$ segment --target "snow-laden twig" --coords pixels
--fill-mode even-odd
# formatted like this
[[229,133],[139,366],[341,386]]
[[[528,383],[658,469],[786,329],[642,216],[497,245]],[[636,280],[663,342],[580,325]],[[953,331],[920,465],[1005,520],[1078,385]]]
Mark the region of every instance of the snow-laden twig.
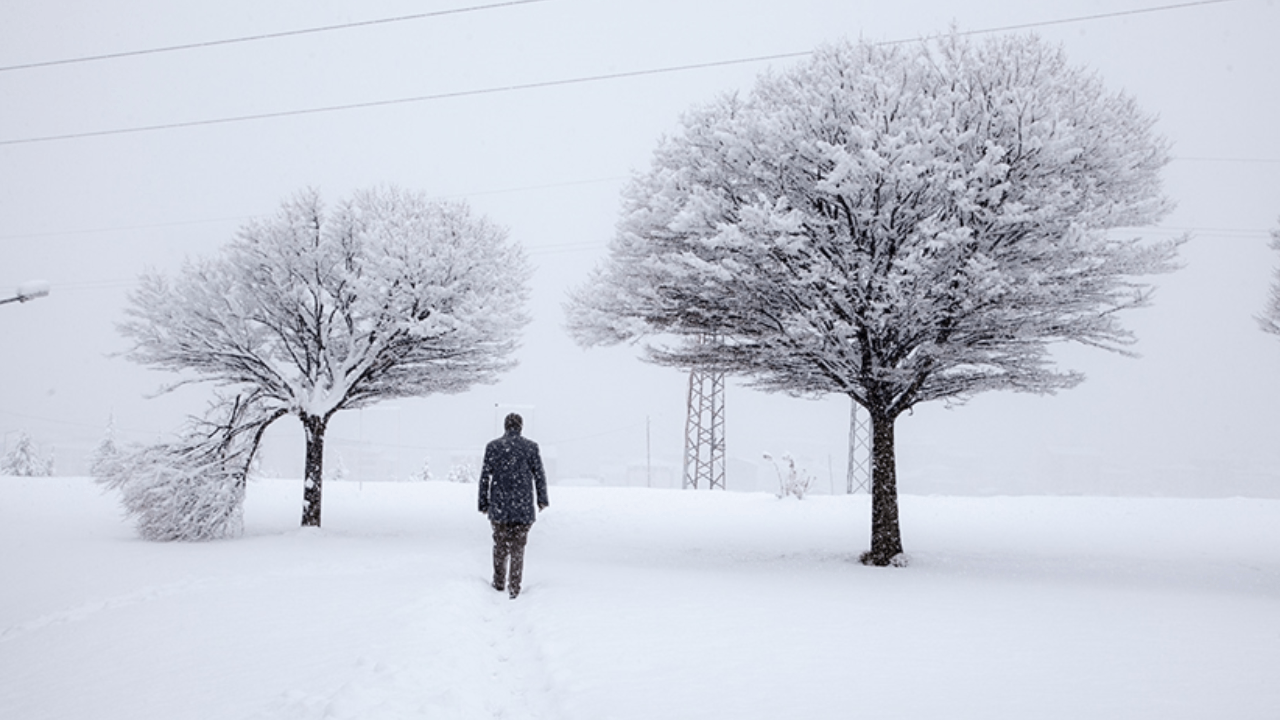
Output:
[[788,453],[784,453],[779,457],[785,466],[785,470],[771,454],[766,453],[762,456],[772,464],[779,479],[779,491],[777,495],[780,499],[791,496],[801,500],[806,495],[814,480],[814,476],[806,471],[798,467],[793,457]]

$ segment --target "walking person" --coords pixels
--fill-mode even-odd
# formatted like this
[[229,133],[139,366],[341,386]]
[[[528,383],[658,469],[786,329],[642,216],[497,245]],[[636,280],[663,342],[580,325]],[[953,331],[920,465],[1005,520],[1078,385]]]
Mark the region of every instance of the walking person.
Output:
[[546,478],[537,444],[521,435],[523,422],[520,414],[510,413],[504,420],[504,436],[487,443],[479,484],[479,511],[487,515],[493,527],[493,587],[499,591],[507,590],[512,600],[519,595],[522,579],[524,550],[529,530],[536,518],[535,501],[538,512],[548,507]]

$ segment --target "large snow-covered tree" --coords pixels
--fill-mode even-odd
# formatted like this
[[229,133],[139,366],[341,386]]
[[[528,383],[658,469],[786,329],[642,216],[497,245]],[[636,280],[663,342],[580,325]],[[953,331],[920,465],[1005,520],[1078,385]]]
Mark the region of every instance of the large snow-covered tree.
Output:
[[651,168],[631,181],[609,257],[567,301],[570,331],[585,345],[641,340],[654,363],[737,373],[763,389],[805,395],[844,393],[869,412],[873,438],[872,538],[863,562],[889,565],[902,551],[897,502],[894,432],[896,418],[921,402],[958,401],[990,389],[1050,392],[1079,383],[1080,375],[1053,368],[1050,344],[1071,341],[1122,351],[1134,340],[1118,321],[1117,311],[1146,304],[1151,288],[1135,278],[1170,269],[1177,243],[1149,244],[1116,230],[1151,223],[1170,209],[1159,188],[1158,172],[1167,160],[1166,146],[1130,97],[1106,90],[1096,75],[1069,64],[1062,52],[1029,35],[974,41],[953,37],[891,46],[845,42],[822,47],[796,68],[762,76],[749,94],[729,94],[686,114],[679,132],[659,142]]
[[217,257],[189,261],[173,281],[153,272],[142,277],[120,329],[134,344],[128,357],[145,365],[188,374],[180,383],[208,381],[252,397],[264,412],[280,411],[300,418],[306,434],[303,526],[320,526],[325,429],[334,413],[391,398],[463,391],[477,383],[490,382],[514,364],[511,357],[524,322],[529,270],[523,251],[497,225],[472,213],[465,204],[430,201],[424,195],[393,188],[361,191],[329,212],[316,191],[303,192],[285,203],[273,218],[248,224]]
[[[1280,336],[1280,267],[1276,268],[1271,293],[1263,314],[1257,318],[1263,330]],[[1272,231],[1271,247],[1280,252],[1280,230]]]

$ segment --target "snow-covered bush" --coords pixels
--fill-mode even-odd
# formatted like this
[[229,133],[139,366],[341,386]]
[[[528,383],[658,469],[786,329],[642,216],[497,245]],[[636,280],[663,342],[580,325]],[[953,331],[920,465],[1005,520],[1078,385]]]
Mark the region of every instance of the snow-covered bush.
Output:
[[410,476],[410,481],[423,482],[428,482],[432,480],[433,476],[430,467],[429,459],[424,459],[420,470]]
[[175,441],[126,448],[95,460],[93,471],[96,480],[110,489],[119,490],[126,514],[132,518],[140,535],[147,540],[208,540],[236,535],[242,530],[242,511],[247,475],[263,431],[280,413],[268,413],[238,398],[218,402],[210,412],[217,420],[193,419]]
[[801,500],[813,484],[814,476],[802,469],[798,468],[793,457],[788,453],[783,453],[780,459],[785,466],[785,470],[769,453],[765,453],[763,457],[772,463],[779,478],[780,489],[777,495],[780,499],[791,495]]
[[347,479],[350,474],[341,455],[338,455],[334,463],[324,470],[324,476],[326,481],[342,481]]
[[475,460],[469,458],[452,464],[448,474],[448,482],[468,483],[477,482],[479,475],[479,463]]
[[52,457],[46,457],[39,449],[25,432],[19,432],[13,448],[8,451],[0,462],[0,475],[35,477],[51,476],[54,472],[54,465]]

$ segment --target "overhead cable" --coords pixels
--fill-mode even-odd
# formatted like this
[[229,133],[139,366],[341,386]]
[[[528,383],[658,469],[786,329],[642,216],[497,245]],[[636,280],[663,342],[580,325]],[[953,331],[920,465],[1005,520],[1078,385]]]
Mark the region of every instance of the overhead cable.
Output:
[[0,72],[14,71],[115,59],[253,42],[274,39],[410,21],[550,1],[546,0],[510,0],[510,1],[362,21],[358,21],[285,31],[143,49],[19,64],[0,67]]
[[1197,0],[1192,2],[1115,11],[1055,20],[1032,22],[971,31],[958,31],[954,34],[962,36],[1003,32],[1083,22],[1166,11],[1233,2],[1238,0]]
[[[723,60],[534,82],[437,93],[394,99],[370,101],[197,120],[173,122],[113,129],[28,137],[0,141],[0,146],[5,146],[142,133],[155,131],[237,123],[333,112],[391,106],[584,84],[705,69],[796,58],[810,55],[812,51],[806,50]],[[1091,21],[1115,17],[1234,2],[1239,0],[1199,0],[1193,2],[1098,14],[977,30],[957,32],[958,35],[979,35],[1042,26]],[[917,41],[903,39],[873,43],[882,46]]]

